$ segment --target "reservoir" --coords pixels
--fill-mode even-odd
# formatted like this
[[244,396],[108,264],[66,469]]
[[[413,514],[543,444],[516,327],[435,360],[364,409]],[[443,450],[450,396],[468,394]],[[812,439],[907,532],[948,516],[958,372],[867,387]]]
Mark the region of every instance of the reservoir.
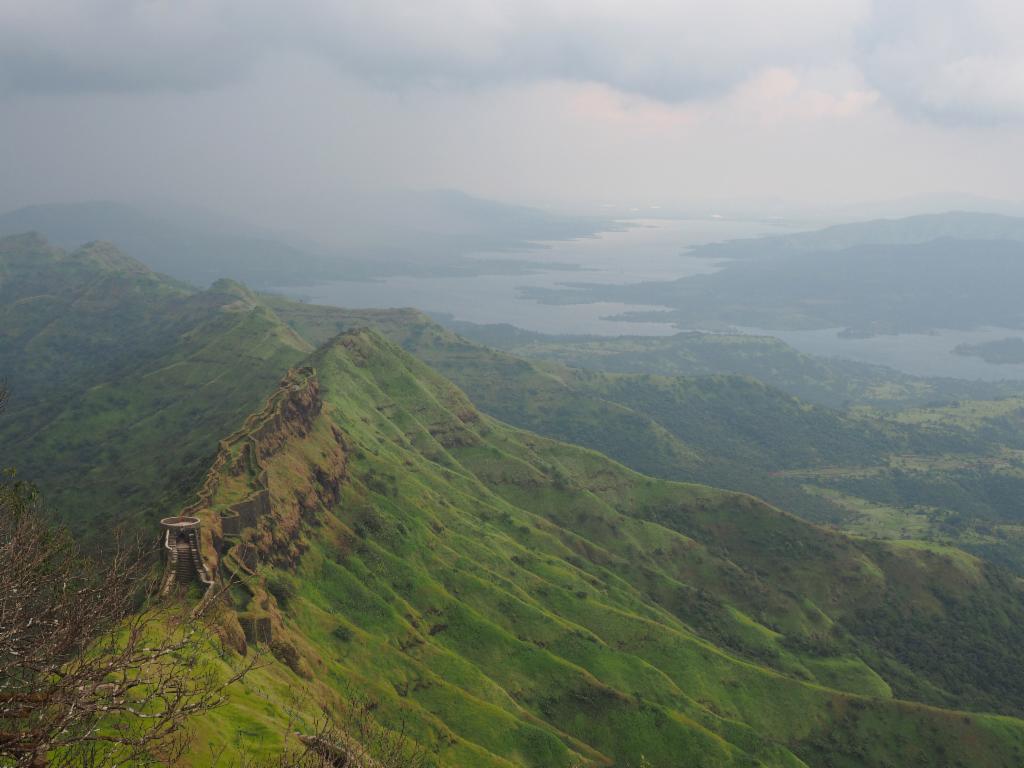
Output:
[[[574,281],[613,284],[624,284],[648,280],[671,280],[717,270],[717,262],[685,254],[690,245],[791,231],[781,225],[720,219],[637,219],[624,222],[624,228],[574,240],[541,243],[540,248],[522,254],[523,260],[533,264],[527,272],[453,277],[396,277],[373,281],[333,281],[308,286],[279,288],[277,292],[314,303],[357,308],[392,307],[415,307],[427,312],[453,315],[454,319],[478,323],[508,323],[524,329],[550,334],[643,335],[668,335],[678,330],[668,323],[643,323],[605,319],[619,313],[660,307],[609,302],[566,306],[544,305],[522,296],[519,289],[526,286],[555,288]],[[476,254],[476,260],[510,259],[509,252]]]

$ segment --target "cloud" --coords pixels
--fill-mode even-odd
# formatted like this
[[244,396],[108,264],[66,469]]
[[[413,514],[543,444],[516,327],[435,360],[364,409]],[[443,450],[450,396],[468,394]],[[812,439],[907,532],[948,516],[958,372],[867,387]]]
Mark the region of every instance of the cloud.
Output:
[[995,0],[508,0],[107,0],[0,0],[0,88],[9,92],[199,90],[220,88],[288,57],[310,57],[382,88],[401,91],[425,86],[476,89],[548,81],[592,83],[669,104],[715,99],[769,72],[856,67],[869,91],[877,91],[899,111],[939,121],[1000,121],[1024,119],[1024,4]]
[[173,197],[306,231],[334,232],[337,209],[362,196],[365,187],[459,188],[508,200],[584,206],[606,202],[681,205],[717,198],[849,201],[959,189],[981,195],[1020,198],[1024,171],[1024,64],[1016,31],[1024,27],[1024,8],[978,0],[422,0],[0,0],[0,168],[0,208],[59,199]]
[[425,87],[480,89],[550,81],[590,83],[671,105],[720,98],[769,72],[857,69],[867,91],[877,91],[899,111],[939,121],[996,121],[1024,119],[1024,4],[998,0],[435,0],[79,0],[0,0],[0,88],[9,92],[197,90],[223,88],[287,58],[304,57],[321,61],[383,89],[401,91]]
[[205,89],[241,77],[254,66],[280,55],[319,56],[376,84],[394,88],[436,83],[469,87],[547,80],[596,82],[627,92],[673,102],[719,94],[768,67],[803,67],[828,63],[851,46],[856,27],[870,10],[867,0],[779,0],[770,3],[759,0],[631,0],[432,0],[429,4],[407,0],[294,0],[288,3],[261,0],[53,0],[0,0],[0,61],[8,89]]
[[444,18],[455,20],[457,35],[448,31],[439,38],[431,25],[411,30],[403,10],[407,3],[387,1],[374,3],[370,17],[360,15],[360,44],[346,62],[367,76],[400,83],[411,76],[467,83],[534,80],[565,80],[601,83],[622,91],[671,102],[718,95],[767,66],[805,66],[831,61],[837,48],[849,47],[855,23],[868,10],[863,0],[842,0],[829,4],[807,0],[767,3],[756,0],[719,0],[715,2],[648,0],[560,0],[524,0],[484,3],[488,11],[469,12],[480,0],[447,1]]
[[863,29],[856,59],[869,82],[898,109],[907,113],[939,121],[966,122],[994,122],[1017,121],[1024,117],[1024,4],[1002,0],[877,0],[870,22]]

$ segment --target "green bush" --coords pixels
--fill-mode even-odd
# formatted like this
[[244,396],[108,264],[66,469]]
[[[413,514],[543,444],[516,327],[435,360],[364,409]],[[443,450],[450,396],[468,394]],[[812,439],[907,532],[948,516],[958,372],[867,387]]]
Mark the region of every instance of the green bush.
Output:
[[285,608],[289,603],[297,594],[297,588],[293,578],[285,574],[279,573],[275,573],[266,578],[266,585],[267,589],[281,607]]

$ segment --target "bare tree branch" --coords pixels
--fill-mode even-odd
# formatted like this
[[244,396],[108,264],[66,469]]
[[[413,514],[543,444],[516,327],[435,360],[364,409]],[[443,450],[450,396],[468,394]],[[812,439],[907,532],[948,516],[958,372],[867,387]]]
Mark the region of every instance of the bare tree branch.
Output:
[[147,557],[139,547],[117,546],[101,561],[85,558],[68,532],[50,525],[41,512],[34,488],[11,475],[0,484],[0,764],[23,766],[118,766],[173,763],[188,748],[188,719],[224,704],[227,687],[250,671],[260,658],[256,653],[227,675],[204,645],[211,641],[204,622],[222,603],[217,598],[204,602],[198,611],[180,601],[145,606],[153,585]]
[[381,724],[373,715],[374,706],[366,699],[352,698],[345,701],[335,715],[325,710],[306,733],[296,730],[302,719],[293,711],[289,718],[288,729],[284,735],[284,747],[277,756],[269,761],[243,757],[236,768],[430,768],[436,764],[430,752],[409,735],[403,721],[397,728],[389,728]]

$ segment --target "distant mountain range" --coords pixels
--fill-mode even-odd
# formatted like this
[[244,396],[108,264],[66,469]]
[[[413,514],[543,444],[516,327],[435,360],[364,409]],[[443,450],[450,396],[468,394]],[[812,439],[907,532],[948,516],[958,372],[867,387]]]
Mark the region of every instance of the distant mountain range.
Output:
[[[398,192],[363,200],[338,209],[339,240],[333,244],[313,244],[298,238],[264,232],[199,211],[155,211],[115,202],[90,202],[28,206],[0,215],[0,236],[39,232],[57,246],[71,250],[91,241],[109,241],[157,271],[203,287],[222,277],[234,277],[257,287],[271,287],[340,279],[361,280],[401,274],[430,275],[520,272],[531,268],[527,252],[537,247],[537,242],[588,236],[618,226],[610,219],[558,215],[532,208],[489,201],[456,192]],[[468,260],[466,255],[486,251],[509,253],[507,258]]]
[[670,310],[635,311],[621,317],[636,321],[673,322],[682,329],[721,329],[751,327],[768,331],[842,328],[852,335],[922,332],[945,328],[968,329],[984,326],[1024,327],[1024,311],[1020,303],[1019,288],[1024,282],[1024,219],[990,214],[952,213],[839,225],[811,232],[701,245],[690,254],[725,260],[721,271],[667,282],[648,282],[625,285],[569,284],[562,288],[524,288],[525,296],[547,303],[572,304],[608,301],[642,305],[669,306]]
[[948,213],[919,215],[896,219],[879,219],[861,222],[839,224],[817,230],[702,245],[692,250],[691,254],[712,258],[743,259],[769,258],[817,252],[828,252],[869,245],[905,245],[920,244],[946,238],[960,240],[997,240],[1024,241],[1024,218],[988,213],[953,211]]
[[163,218],[130,206],[109,202],[42,205],[19,209],[0,216],[0,234],[11,235],[34,231],[40,233],[57,246],[71,250],[91,241],[110,241],[154,270],[199,285],[207,285],[222,277],[238,273],[256,284],[272,283],[283,277],[288,266],[314,278],[322,278],[331,273],[331,263],[326,259],[276,240],[217,230],[203,222],[188,223]]

